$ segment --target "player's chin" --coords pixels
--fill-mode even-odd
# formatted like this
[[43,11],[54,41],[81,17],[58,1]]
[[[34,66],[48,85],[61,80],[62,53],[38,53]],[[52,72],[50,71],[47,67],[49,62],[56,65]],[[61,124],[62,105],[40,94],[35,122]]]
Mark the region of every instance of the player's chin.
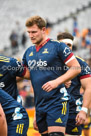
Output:
[[32,39],[31,38],[31,42],[34,44],[36,44],[36,40]]

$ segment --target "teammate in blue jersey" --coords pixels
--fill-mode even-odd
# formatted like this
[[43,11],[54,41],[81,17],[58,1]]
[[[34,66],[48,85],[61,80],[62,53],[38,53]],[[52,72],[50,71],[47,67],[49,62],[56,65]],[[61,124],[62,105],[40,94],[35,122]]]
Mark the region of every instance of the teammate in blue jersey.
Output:
[[[85,123],[83,122],[86,120],[86,116],[88,109],[91,99],[91,72],[90,68],[86,62],[82,59],[80,57],[76,57],[78,61],[81,66],[81,73],[76,77],[71,81],[71,85],[67,90],[69,93],[71,97],[69,105],[69,117],[67,123],[66,129],[66,133],[72,135],[77,135],[75,136],[81,135],[82,130],[82,126],[80,125],[79,127],[79,124]],[[60,40],[58,41],[63,42],[67,44],[70,48],[72,51],[72,46],[74,38],[70,33],[64,32],[63,33],[59,33],[57,36],[57,40]],[[84,90],[84,95],[83,97],[80,93],[80,91],[81,85]],[[75,121],[78,119],[78,122]]]
[[0,103],[0,136],[7,136],[7,124],[4,112],[2,107]]
[[26,76],[25,72],[26,74],[26,69],[22,66],[20,62],[14,58],[3,56],[0,55],[0,88],[2,88],[4,90],[14,98],[14,99],[19,101],[20,103],[21,101],[20,97],[18,93],[16,80],[16,76],[23,77],[24,75],[24,77]]
[[27,132],[29,124],[29,119],[27,113],[24,108],[25,107],[20,106],[22,105],[20,104],[11,96],[3,90],[1,88],[0,90],[0,102],[3,109],[5,113],[8,127],[8,136],[26,136],[27,134]]
[[[39,16],[33,16],[26,21],[26,25],[27,31],[31,40],[31,41],[34,45],[29,47],[26,51],[23,57],[23,64],[30,69],[30,76],[32,84],[34,91],[34,96],[36,112],[36,121],[38,128],[38,129],[42,136],[64,136],[66,123],[67,122],[68,114],[68,104],[69,96],[65,87],[64,82],[73,78],[78,75],[81,71],[80,66],[78,62],[72,52],[66,44],[62,43],[62,44],[56,41],[48,39],[46,36],[46,24],[44,19]],[[66,64],[69,68],[69,70],[64,74],[63,75],[64,71],[63,68]]]

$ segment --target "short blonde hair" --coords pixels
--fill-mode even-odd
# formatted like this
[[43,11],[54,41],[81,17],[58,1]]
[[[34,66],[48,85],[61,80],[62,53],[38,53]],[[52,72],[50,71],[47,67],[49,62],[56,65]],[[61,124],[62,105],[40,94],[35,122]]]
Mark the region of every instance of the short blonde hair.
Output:
[[46,27],[46,22],[42,17],[38,16],[33,16],[29,18],[28,18],[25,25],[27,26],[25,27],[30,27],[34,25],[35,24],[39,27],[37,28],[43,29],[41,28]]

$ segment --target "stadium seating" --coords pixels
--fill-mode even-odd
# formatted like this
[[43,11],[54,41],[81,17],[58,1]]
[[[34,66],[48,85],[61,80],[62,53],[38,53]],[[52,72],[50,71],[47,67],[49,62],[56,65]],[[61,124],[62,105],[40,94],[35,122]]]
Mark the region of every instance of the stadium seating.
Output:
[[[77,1],[69,0],[56,0],[58,1],[53,0],[49,0],[43,1],[44,0],[39,0],[35,2],[35,0],[25,0],[27,1],[22,0],[18,0],[14,1],[10,0],[1,0],[0,3],[0,39],[0,50],[1,50],[5,47],[9,47],[10,45],[9,36],[13,28],[14,30],[15,26],[15,22],[18,21],[19,21],[23,31],[25,28],[25,20],[30,16],[35,15],[39,15],[45,18],[46,19],[47,17],[50,22],[55,22],[59,19],[63,18],[63,17],[68,15],[72,12],[73,14],[76,10],[78,7],[78,9],[84,5],[86,5],[88,4],[90,0],[86,0],[83,4],[83,0],[75,0]],[[91,9],[87,9],[86,11],[81,13],[78,15],[78,19],[79,29],[82,30],[83,28],[87,28],[90,27],[90,21],[91,23],[90,17]],[[56,38],[56,34],[60,31],[64,31],[65,27],[66,28],[70,30],[71,33],[72,31],[72,24],[73,20],[71,18],[67,20],[58,25],[55,25],[54,29],[53,27],[53,30],[50,35],[51,38]]]

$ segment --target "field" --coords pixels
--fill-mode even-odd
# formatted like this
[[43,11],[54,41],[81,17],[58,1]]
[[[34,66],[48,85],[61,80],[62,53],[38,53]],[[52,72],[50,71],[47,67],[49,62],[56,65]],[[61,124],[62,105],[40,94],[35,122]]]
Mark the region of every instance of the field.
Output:
[[27,136],[40,136],[40,134],[39,134],[37,130],[36,132],[33,128],[33,123],[34,113],[35,109],[33,108],[29,109],[26,109],[27,112],[29,117],[29,128],[27,134]]

